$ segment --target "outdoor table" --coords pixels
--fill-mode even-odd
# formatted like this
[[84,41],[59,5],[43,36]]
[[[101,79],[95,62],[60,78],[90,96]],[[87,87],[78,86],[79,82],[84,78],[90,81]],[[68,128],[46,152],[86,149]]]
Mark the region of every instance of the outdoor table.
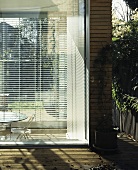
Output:
[[4,125],[5,127],[8,123],[10,127],[11,130],[11,124],[12,122],[16,122],[24,120],[28,118],[25,114],[12,112],[4,112],[0,111],[0,123],[2,124],[1,127],[0,131],[4,130]]
[[12,112],[1,112],[0,110],[0,123],[8,123],[20,121],[24,120],[28,118],[25,114]]

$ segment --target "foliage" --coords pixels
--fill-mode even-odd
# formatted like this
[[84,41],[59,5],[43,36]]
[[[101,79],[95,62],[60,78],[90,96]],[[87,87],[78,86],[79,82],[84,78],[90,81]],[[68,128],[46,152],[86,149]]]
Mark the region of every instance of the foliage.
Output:
[[124,99],[125,103],[124,101],[125,105],[126,107],[127,105],[127,109],[131,109],[129,108],[133,109],[138,112],[138,98],[137,97],[133,97],[128,95],[124,95]]
[[[131,16],[131,20],[128,22],[123,22],[123,21],[117,23],[112,26],[114,26],[113,35],[115,37],[113,43],[113,71],[113,89],[112,91],[113,99],[115,99],[117,105],[121,110],[128,109],[133,109],[137,111],[138,111],[138,104],[137,100],[138,94],[138,50],[138,20],[137,22],[138,13],[136,12]],[[119,32],[119,34],[116,33]]]
[[112,27],[113,25],[112,30],[113,38],[116,40],[120,38],[124,38],[123,37],[126,32],[130,32],[131,28],[130,30],[130,26],[131,25],[127,24],[128,23],[122,20],[117,19],[115,16],[113,16],[112,21]]

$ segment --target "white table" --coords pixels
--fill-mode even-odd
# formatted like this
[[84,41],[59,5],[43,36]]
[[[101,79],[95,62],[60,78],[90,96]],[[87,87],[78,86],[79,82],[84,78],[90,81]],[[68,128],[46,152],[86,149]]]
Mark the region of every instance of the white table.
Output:
[[20,121],[27,119],[27,116],[25,114],[12,112],[4,112],[0,111],[0,123],[8,123]]
[[[5,131],[6,129],[6,124],[9,124],[10,126],[10,130],[11,128],[11,124],[12,122],[16,122],[24,120],[28,118],[25,114],[12,112],[4,112],[0,111],[0,119],[1,127],[0,131],[3,131],[5,127]],[[11,139],[11,134],[10,137]]]

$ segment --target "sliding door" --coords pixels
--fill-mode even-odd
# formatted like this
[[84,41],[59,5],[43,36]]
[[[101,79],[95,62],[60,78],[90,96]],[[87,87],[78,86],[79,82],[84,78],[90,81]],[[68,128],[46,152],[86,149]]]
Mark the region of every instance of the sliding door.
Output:
[[[23,14],[17,13],[18,18],[6,18],[6,17],[0,18],[0,32],[1,36],[0,57],[0,64],[1,80],[0,93],[3,94],[8,95],[6,100],[7,100],[9,109],[20,114],[20,113],[31,114],[36,114],[36,121],[40,121],[43,122],[49,119],[54,120],[65,120],[67,116],[67,93],[66,95],[67,87],[67,53],[66,46],[67,42],[66,25],[66,17],[51,17],[50,14],[44,13],[38,17],[34,17],[35,13],[30,17],[28,13]],[[16,13],[6,13],[7,17],[13,16]],[[64,43],[64,49],[62,46]]]
[[[33,114],[35,114],[35,118],[30,127],[37,132],[37,129],[65,129],[65,136],[67,139],[86,140],[86,134],[87,115],[86,110],[86,78],[85,33],[85,1],[81,0],[53,1],[54,0],[42,1],[19,1],[15,0],[7,1],[0,0],[1,9],[0,14],[0,96],[5,108],[1,108],[0,112],[13,112],[19,115],[23,113],[29,117]],[[21,126],[22,122],[11,122],[13,127]]]

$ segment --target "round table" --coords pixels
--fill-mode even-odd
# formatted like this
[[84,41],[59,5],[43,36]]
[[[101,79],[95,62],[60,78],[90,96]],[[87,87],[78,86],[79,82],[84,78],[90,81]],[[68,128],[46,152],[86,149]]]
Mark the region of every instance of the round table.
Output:
[[[24,120],[28,118],[25,114],[12,112],[4,112],[0,111],[0,132],[3,133],[5,133],[2,131],[6,131],[7,124],[9,124],[10,126],[10,138],[11,140],[11,124],[12,122],[16,122]],[[6,134],[5,136],[2,136],[2,140],[6,138]],[[9,131],[8,132],[9,134]]]
[[3,123],[8,123],[20,121],[24,120],[28,118],[25,114],[12,112],[4,112],[0,111],[0,122]]

